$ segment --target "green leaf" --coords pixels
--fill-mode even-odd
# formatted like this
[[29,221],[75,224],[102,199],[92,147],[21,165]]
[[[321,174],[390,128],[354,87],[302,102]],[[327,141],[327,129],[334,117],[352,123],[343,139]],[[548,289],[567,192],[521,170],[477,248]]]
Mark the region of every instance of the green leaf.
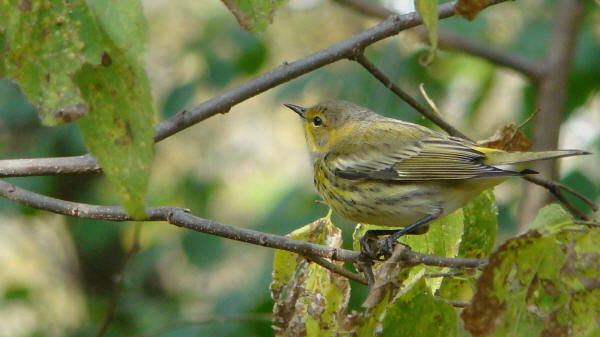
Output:
[[[482,193],[463,208],[464,216],[464,232],[460,244],[458,256],[466,258],[484,258],[488,257],[494,246],[498,223],[497,216],[497,208],[494,203],[495,199],[491,189]],[[463,271],[465,275],[457,277],[448,277],[444,278],[438,293],[441,297],[453,300],[462,301],[470,301],[473,294],[474,282],[479,273],[471,271]]]
[[5,37],[4,47],[6,75],[16,81],[29,101],[38,108],[43,124],[54,125],[79,119],[79,125],[88,148],[96,158],[111,182],[117,187],[124,207],[128,213],[137,218],[144,217],[144,199],[153,152],[153,127],[154,113],[150,89],[143,65],[143,48],[145,40],[145,25],[139,1],[57,1],[41,0],[35,1],[0,2],[0,31]]
[[79,126],[87,147],[96,158],[109,179],[118,190],[122,205],[132,217],[141,218],[145,216],[144,201],[153,155],[153,122],[154,116],[149,84],[145,74],[141,67],[130,63],[122,52],[115,48],[107,49],[104,58],[112,60],[104,65],[95,66],[87,64],[75,75],[74,79],[80,89],[81,94],[89,105],[91,113],[78,121]]
[[402,237],[399,241],[408,245],[416,252],[446,257],[454,257],[458,255],[460,244],[464,229],[463,221],[465,217],[461,208],[447,216],[430,224],[427,233],[420,235],[407,235]]
[[492,188],[482,193],[463,208],[464,216],[464,233],[461,242],[458,256],[468,258],[485,258],[492,252],[495,242],[498,223],[497,215],[499,211],[495,205],[495,199]]
[[[272,297],[275,302],[273,310],[276,336],[294,336],[298,335],[315,336],[335,336],[345,318],[350,292],[350,286],[348,280],[314,263],[310,263],[300,256],[286,251],[276,250],[274,261],[273,277],[270,288]],[[329,215],[301,228],[294,231],[286,236],[295,239],[340,248],[342,244],[341,231],[330,222],[330,213]]]
[[535,228],[525,234],[508,241],[494,253],[476,284],[476,292],[471,305],[462,312],[465,328],[475,336],[543,336],[552,335],[589,336],[600,330],[600,323],[597,318],[600,314],[600,261],[600,230],[595,227],[577,225],[564,217],[564,212],[558,205],[550,205],[541,210],[535,221]]
[[140,1],[117,1],[95,0],[87,0],[88,5],[95,15],[102,30],[117,48],[123,52],[129,63],[134,64],[144,64],[144,56],[146,36],[146,22],[143,15]]
[[288,0],[222,0],[235,17],[241,27],[250,32],[262,32],[272,21],[275,10]]
[[573,224],[573,221],[569,213],[558,204],[553,204],[546,206],[541,209],[531,225],[530,229],[539,231],[545,234],[552,234],[563,229],[565,225]]
[[72,78],[85,62],[100,63],[100,54],[94,54],[93,50],[97,41],[87,39],[84,30],[93,19],[86,11],[85,1],[66,2],[62,1],[38,0],[40,1],[1,1],[0,6],[0,29],[5,35],[5,44],[3,50],[6,76],[16,81],[29,101],[38,108],[43,124],[52,126],[75,120],[87,114],[90,107],[82,98]]
[[426,66],[432,63],[436,53],[438,44],[438,32],[437,27],[438,19],[437,0],[414,0],[415,7],[422,17],[429,34],[429,38],[431,46],[431,49],[426,60],[423,62]]
[[424,279],[421,279],[412,289],[396,299],[387,309],[387,313],[382,324],[382,336],[440,336],[449,337],[458,335],[458,318],[455,307],[445,302],[435,299],[431,293]]
[[[423,235],[409,235],[402,237],[399,241],[409,246],[415,251],[419,253],[427,254],[444,257],[457,257],[460,244],[464,229],[464,214],[462,208],[451,214],[430,224],[428,232]],[[426,280],[431,292],[435,293],[441,285],[443,277],[433,277]],[[417,266],[425,269],[427,273],[444,273],[449,271],[449,268],[444,268],[432,266]]]

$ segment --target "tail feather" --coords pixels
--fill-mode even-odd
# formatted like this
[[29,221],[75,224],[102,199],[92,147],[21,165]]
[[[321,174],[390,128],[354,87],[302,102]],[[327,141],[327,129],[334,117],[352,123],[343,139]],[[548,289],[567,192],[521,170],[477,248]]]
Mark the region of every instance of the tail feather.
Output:
[[578,150],[555,150],[553,151],[527,152],[517,152],[491,151],[486,154],[486,158],[484,159],[484,163],[492,166],[530,163],[538,161],[578,155],[588,155],[592,153],[590,152]]

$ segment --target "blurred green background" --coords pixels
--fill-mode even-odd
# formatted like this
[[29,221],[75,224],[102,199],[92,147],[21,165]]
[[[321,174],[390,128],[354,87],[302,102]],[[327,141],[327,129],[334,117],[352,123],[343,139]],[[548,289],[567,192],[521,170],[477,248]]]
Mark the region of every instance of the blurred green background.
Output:
[[[294,80],[235,106],[228,114],[215,116],[158,144],[148,196],[149,206],[169,205],[190,208],[195,215],[229,224],[282,235],[328,213],[312,186],[312,171],[298,117],[282,106],[282,102],[308,106],[325,99],[336,98],[355,102],[386,115],[432,126],[352,61],[341,61]],[[181,229],[158,222],[141,224],[141,250],[130,260],[124,273],[115,316],[105,336],[144,335],[173,336],[272,336],[269,322],[254,314],[270,314],[273,305],[268,291],[274,251]],[[296,60],[374,25],[378,21],[327,0],[292,0],[276,13],[273,24],[261,35],[245,33],[220,1],[180,1],[150,0],[142,2],[148,22],[147,72],[151,80],[159,121],[183,108],[193,106],[286,61]],[[134,224],[75,219],[37,211],[0,198],[0,336],[90,336],[99,328],[113,296],[115,275],[121,268],[133,238]],[[448,120],[475,140],[490,137],[496,128],[512,121],[522,122],[535,108],[532,84],[516,72],[461,53],[440,51],[433,65],[423,68],[417,60],[428,49],[412,32],[406,32],[368,48],[367,55],[396,82],[416,97],[420,82]],[[580,148],[600,154],[600,14],[596,3],[589,1],[581,25],[561,131],[560,148]],[[544,58],[553,20],[554,1],[509,2],[484,11],[472,23],[458,17],[442,21],[439,27],[528,58]],[[41,127],[36,113],[14,84],[5,79],[0,80],[0,157],[4,159],[78,155],[87,152],[75,124],[54,128]],[[53,197],[89,203],[116,204],[119,199],[102,176],[59,176],[8,179],[16,185]],[[598,202],[600,157],[596,155],[567,159],[561,162],[560,180]],[[500,241],[515,233],[521,182],[514,180],[495,188],[500,211]],[[344,230],[345,246],[351,247],[352,224],[334,216],[334,222]],[[366,288],[355,284],[352,307],[358,310]],[[390,0],[385,4],[402,9],[411,8],[412,1]],[[575,204],[589,212],[581,202]]]

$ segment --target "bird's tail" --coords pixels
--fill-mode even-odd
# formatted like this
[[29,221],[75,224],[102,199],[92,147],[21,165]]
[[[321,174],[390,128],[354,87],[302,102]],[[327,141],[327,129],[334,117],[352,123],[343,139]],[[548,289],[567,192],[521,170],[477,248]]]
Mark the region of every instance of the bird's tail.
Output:
[[534,162],[542,160],[554,159],[564,157],[582,155],[587,155],[591,154],[590,152],[578,150],[561,150],[532,152],[508,152],[500,150],[485,148],[478,148],[476,150],[483,152],[486,156],[484,163],[491,166],[500,167],[511,170],[520,170],[525,168]]

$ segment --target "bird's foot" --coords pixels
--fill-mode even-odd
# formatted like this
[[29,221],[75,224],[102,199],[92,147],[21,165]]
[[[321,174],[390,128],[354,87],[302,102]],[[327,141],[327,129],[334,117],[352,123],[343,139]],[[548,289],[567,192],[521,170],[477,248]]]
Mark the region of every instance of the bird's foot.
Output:
[[395,246],[399,244],[404,245],[410,249],[410,247],[397,241],[397,239],[392,235],[388,235],[379,239],[382,231],[372,230],[368,230],[360,239],[361,255],[366,258],[378,261],[384,261],[391,257]]

